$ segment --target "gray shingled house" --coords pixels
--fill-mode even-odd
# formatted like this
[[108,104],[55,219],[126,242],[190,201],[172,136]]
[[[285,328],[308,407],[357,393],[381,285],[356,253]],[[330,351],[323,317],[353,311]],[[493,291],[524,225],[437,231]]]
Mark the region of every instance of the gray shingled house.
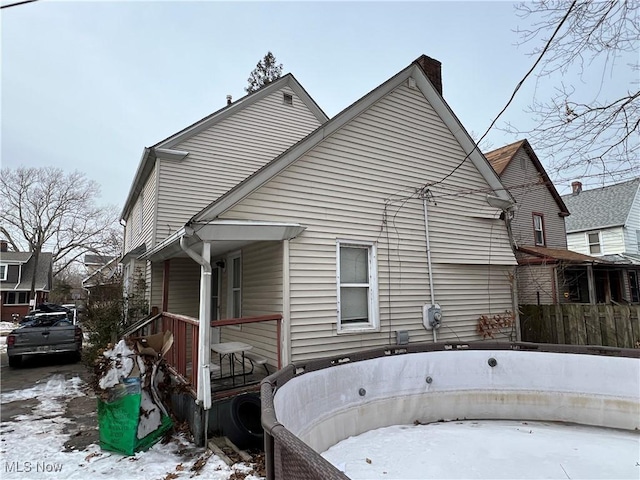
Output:
[[600,258],[610,263],[608,267],[596,273],[595,281],[597,302],[640,303],[640,177],[628,181],[596,189],[583,190],[580,182],[572,182],[573,193],[562,197],[572,215],[566,220],[567,246],[570,250]]
[[36,268],[35,257],[32,252],[9,252],[7,242],[0,240],[0,289],[2,301],[1,321],[12,321],[27,314],[30,309],[29,302],[29,294],[31,290],[32,282],[35,275],[36,304],[47,301],[52,286],[53,276],[53,267],[52,252],[40,252]]

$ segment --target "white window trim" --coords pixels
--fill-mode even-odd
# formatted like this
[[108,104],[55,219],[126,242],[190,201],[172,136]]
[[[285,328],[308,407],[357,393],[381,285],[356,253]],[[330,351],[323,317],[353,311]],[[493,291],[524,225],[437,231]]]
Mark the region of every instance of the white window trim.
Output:
[[8,265],[3,263],[1,265],[0,263],[0,267],[3,267],[3,271],[1,275],[0,276],[0,281],[6,281],[8,277]]
[[[587,248],[588,255],[593,256],[601,256],[605,255],[602,241],[602,236],[601,231],[592,232],[594,231],[590,232],[585,232],[585,236]],[[589,235],[593,235],[591,234],[597,234],[598,236],[598,244],[600,248],[600,253],[591,253],[591,243],[589,240]]]
[[[242,317],[242,299],[243,295],[242,290],[243,279],[242,272],[242,257],[241,252],[234,252],[228,256],[226,260],[227,280],[227,318],[235,318],[233,312],[233,278],[234,270],[233,261],[236,257],[240,259],[240,286],[238,290],[240,293],[240,314],[238,318]],[[240,329],[239,325],[235,326],[230,326]]]
[[[376,243],[369,241],[337,239],[336,244],[336,276],[337,298],[336,312],[337,312],[336,322],[338,334],[367,332],[368,331],[379,331],[380,327],[378,291],[377,256],[377,252]],[[343,326],[341,323],[341,290],[340,267],[340,250],[341,246],[367,247],[369,255],[368,254],[369,292],[368,298],[369,304],[369,314],[370,316],[368,324],[351,324]]]
[[[544,217],[542,214],[534,213],[533,212],[534,234],[534,244],[537,246],[546,246],[546,241],[544,227]],[[537,236],[537,232],[540,232],[542,241],[538,242]],[[539,219],[540,225],[540,229],[537,228],[536,223],[536,219]]]

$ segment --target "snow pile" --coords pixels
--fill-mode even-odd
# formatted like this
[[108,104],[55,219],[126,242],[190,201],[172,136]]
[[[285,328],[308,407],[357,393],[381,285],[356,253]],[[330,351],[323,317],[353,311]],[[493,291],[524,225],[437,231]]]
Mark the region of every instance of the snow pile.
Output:
[[99,381],[99,387],[104,390],[120,383],[121,379],[128,377],[130,375],[134,365],[133,357],[136,353],[129,348],[124,340],[120,340],[114,348],[104,351],[103,356],[108,360],[108,367],[103,372],[102,376]]
[[57,478],[73,479],[102,478],[124,478],[134,480],[167,480],[197,477],[214,480],[227,480],[231,477],[249,480],[260,480],[257,476],[247,474],[253,469],[242,463],[229,467],[218,457],[195,446],[182,436],[174,436],[168,444],[156,444],[146,452],[139,452],[130,457],[103,451],[95,444],[90,445],[84,450],[65,451],[64,443],[71,437],[62,430],[72,421],[61,416],[65,412],[67,402],[73,398],[84,395],[85,384],[77,377],[65,380],[62,375],[55,375],[31,388],[2,394],[0,400],[2,404],[36,398],[39,402],[30,415],[21,415],[0,425],[0,455],[3,461],[2,479],[7,480],[41,480]]
[[11,322],[4,321],[0,321],[0,336],[4,336],[8,335],[11,331],[17,328],[18,328],[19,324]]

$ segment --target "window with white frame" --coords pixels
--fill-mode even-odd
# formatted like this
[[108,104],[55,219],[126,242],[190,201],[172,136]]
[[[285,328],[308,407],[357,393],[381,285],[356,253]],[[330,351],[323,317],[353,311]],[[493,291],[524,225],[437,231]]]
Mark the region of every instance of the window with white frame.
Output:
[[594,255],[598,255],[602,254],[601,240],[600,236],[600,232],[596,232],[594,233],[587,233],[587,238],[589,249],[590,254]]
[[241,318],[242,314],[242,265],[241,256],[239,253],[233,255],[228,258],[227,267],[228,271],[228,292],[228,314],[230,318]]
[[542,214],[537,213],[533,213],[533,221],[534,235],[535,245],[545,246],[544,222],[544,219]]
[[8,268],[6,264],[0,264],[0,280],[3,281],[7,280],[7,274]]
[[376,330],[379,326],[377,284],[377,270],[376,249],[373,243],[345,241],[338,240],[337,245],[337,292],[338,332],[366,330]]

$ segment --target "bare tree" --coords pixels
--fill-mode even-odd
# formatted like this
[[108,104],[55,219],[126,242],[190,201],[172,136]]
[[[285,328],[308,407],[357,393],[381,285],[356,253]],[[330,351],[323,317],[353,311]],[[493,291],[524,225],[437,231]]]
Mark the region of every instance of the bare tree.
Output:
[[244,89],[248,93],[252,93],[280,78],[282,74],[283,64],[277,64],[275,56],[269,51],[264,57],[256,66],[256,67],[251,73],[248,79],[248,86]]
[[[83,173],[75,172],[66,174],[59,168],[27,168],[21,167],[16,169],[2,168],[0,178],[2,193],[0,197],[0,231],[16,251],[30,251],[34,253],[36,269],[40,253],[45,250],[53,252],[54,276],[67,268],[81,256],[88,252],[103,254],[116,254],[120,251],[121,235],[117,220],[117,211],[114,206],[100,207],[95,204],[96,197],[99,193],[99,187],[96,182],[88,180]],[[34,297],[34,285],[32,285],[31,299]]]
[[[549,160],[548,170],[556,177],[579,176],[583,178],[595,178],[600,183],[617,181],[640,175],[639,144],[640,120],[640,95],[637,82],[619,82],[621,72],[625,78],[633,71],[632,78],[638,78],[638,53],[640,34],[639,2],[635,0],[623,1],[614,0],[594,1],[590,0],[562,1],[539,0],[516,5],[519,16],[531,20],[531,28],[518,31],[522,44],[532,44],[540,41],[540,45],[533,48],[531,55],[538,55],[546,45],[550,34],[566,15],[566,22],[549,44],[538,75],[538,81],[558,81],[551,99],[535,99],[528,111],[535,125],[528,131],[512,125],[507,126],[508,131],[528,138]],[[587,92],[583,85],[568,85],[564,80],[567,73],[577,73],[581,83],[597,87],[595,92]],[[604,90],[610,92],[617,87],[614,98],[605,98]]]

